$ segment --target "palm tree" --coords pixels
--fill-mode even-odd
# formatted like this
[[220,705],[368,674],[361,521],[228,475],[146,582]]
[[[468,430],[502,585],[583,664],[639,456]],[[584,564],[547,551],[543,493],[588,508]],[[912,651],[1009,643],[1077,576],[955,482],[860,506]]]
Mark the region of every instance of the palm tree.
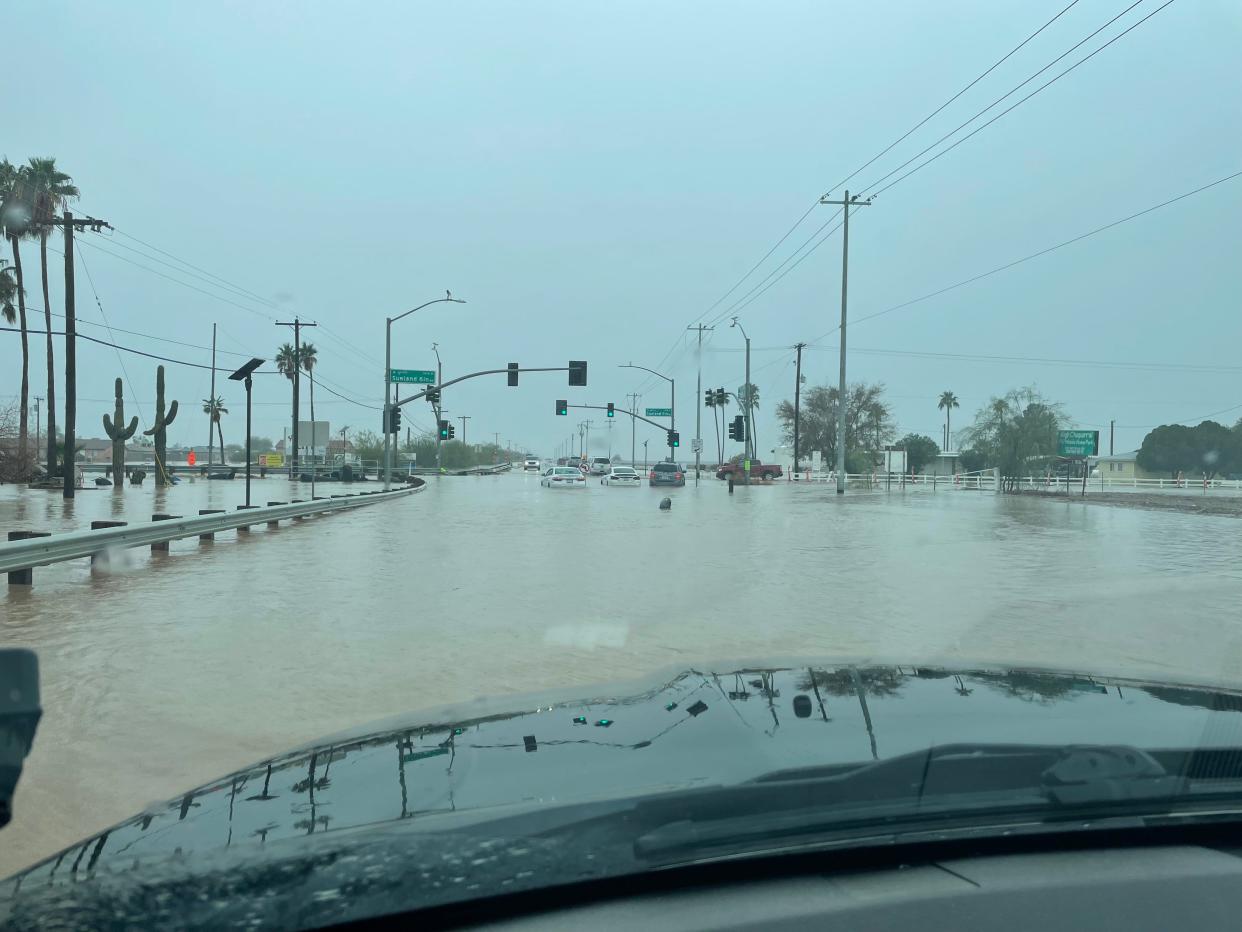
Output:
[[49,459],[52,454],[55,434],[55,395],[54,360],[48,277],[47,240],[52,227],[49,222],[65,205],[68,199],[78,197],[79,191],[68,174],[58,170],[53,157],[29,158],[27,166],[23,169],[32,203],[34,229],[39,237],[43,301],[45,318],[46,344],[48,438],[47,444]]
[[[746,383],[739,388],[738,397],[739,406],[745,414],[748,408],[751,412],[757,411],[759,407],[759,391],[758,386],[752,383]],[[758,446],[753,414],[748,418],[750,435],[750,448],[752,452],[757,451]]]
[[938,404],[938,408],[944,410],[946,419],[945,432],[945,441],[944,448],[947,453],[951,448],[950,418],[951,410],[960,406],[958,400],[952,391],[944,391],[941,395]]
[[28,454],[29,356],[27,321],[23,275],[19,244],[20,238],[29,234],[32,214],[29,201],[25,170],[4,159],[0,163],[0,226],[10,242],[13,254],[13,270],[16,287],[22,360],[22,366],[19,411],[19,448],[24,456]]
[[12,302],[16,292],[17,285],[6,260],[0,259],[0,315],[7,323],[12,324],[17,321],[17,312]]
[[203,412],[209,414],[210,420],[216,427],[222,458],[222,463],[227,466],[224,456],[224,447],[222,435],[221,422],[222,415],[229,413],[220,396],[214,398],[203,399]]
[[[313,344],[307,343],[301,345],[301,366],[308,374],[310,378],[310,403],[311,429],[311,443],[312,467],[314,462],[314,451],[316,435],[314,414],[313,391],[314,382],[313,373],[314,368],[317,363],[317,350]],[[312,485],[312,496],[313,494],[313,483]]]

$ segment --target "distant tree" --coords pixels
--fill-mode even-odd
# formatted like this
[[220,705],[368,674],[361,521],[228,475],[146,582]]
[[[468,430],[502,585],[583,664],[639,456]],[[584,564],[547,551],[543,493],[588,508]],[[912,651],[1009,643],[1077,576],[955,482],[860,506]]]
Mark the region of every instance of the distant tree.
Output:
[[252,452],[266,452],[273,451],[275,447],[272,439],[264,436],[256,436],[252,435],[250,439]]
[[960,406],[956,395],[951,391],[946,390],[941,394],[938,404],[938,408],[945,411],[945,429],[944,438],[946,451],[951,448],[951,433],[950,420],[951,410]]
[[383,438],[373,430],[360,430],[355,434],[353,442],[356,455],[363,460],[378,460],[382,457],[383,449]]
[[913,473],[921,473],[924,467],[935,459],[940,452],[940,448],[930,437],[911,433],[900,439],[896,444],[897,448],[906,451],[907,469]]
[[1022,476],[1030,472],[1035,465],[1056,456],[1057,432],[1068,420],[1060,405],[1048,401],[1032,387],[1014,390],[1002,397],[994,398],[977,413],[974,424],[966,431],[966,439],[970,447],[983,456],[986,463],[1000,468],[1006,491],[1015,491]]
[[963,472],[972,472],[984,469],[988,464],[987,456],[982,452],[973,448],[959,451],[957,458],[958,465]]
[[[892,440],[895,430],[890,409],[883,397],[885,389],[882,383],[856,383],[847,387],[845,410],[845,442],[848,472],[869,471],[875,466],[870,454]],[[800,449],[805,450],[820,450],[834,463],[839,390],[834,386],[815,386],[802,393],[800,408]],[[777,406],[776,415],[781,423],[785,441],[792,445],[794,413],[793,402],[783,401]]]
[[203,399],[203,412],[209,415],[210,423],[215,426],[221,451],[222,461],[224,458],[224,443],[222,437],[222,416],[230,412],[224,405],[222,397]]
[[1135,460],[1141,468],[1154,472],[1168,472],[1172,477],[1181,472],[1212,478],[1217,473],[1230,473],[1242,469],[1242,439],[1237,431],[1231,430],[1214,421],[1205,421],[1194,427],[1174,424],[1157,427],[1145,437]]

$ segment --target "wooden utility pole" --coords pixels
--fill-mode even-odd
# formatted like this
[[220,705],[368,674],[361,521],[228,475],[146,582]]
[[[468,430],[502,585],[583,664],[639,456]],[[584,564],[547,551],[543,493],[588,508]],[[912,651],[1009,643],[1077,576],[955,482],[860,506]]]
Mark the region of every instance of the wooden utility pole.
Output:
[[[63,228],[65,240],[65,375],[66,379],[65,418],[64,432],[65,438],[63,496],[66,500],[74,498],[75,483],[76,409],[76,328],[74,274],[74,248],[73,235],[75,230],[89,230],[95,232],[112,227],[106,222],[90,217],[75,219],[70,211],[65,210],[61,219],[50,218],[40,222],[50,226],[59,226]],[[54,464],[49,462],[49,476]]]
[[296,317],[293,322],[277,322],[277,326],[291,326],[294,330],[295,365],[293,379],[292,430],[292,455],[289,460],[289,473],[290,477],[294,476],[299,454],[299,437],[298,432],[300,389],[300,371],[302,367],[300,348],[300,327],[315,327],[318,323],[305,323]]
[[794,421],[793,435],[794,439],[794,458],[793,469],[795,477],[799,471],[799,450],[800,397],[802,349],[807,345],[800,341],[795,347],[797,353],[796,362]]
[[457,416],[462,422],[462,441],[463,447],[466,443],[466,421],[472,416]]
[[842,264],[840,337],[839,342],[839,389],[836,436],[836,490],[839,495],[845,492],[845,440],[846,372],[847,298],[848,266],[848,224],[850,207],[870,206],[870,198],[861,201],[856,194],[852,199],[846,189],[843,199],[838,201],[830,200],[824,197],[819,200],[821,204],[842,206],[843,212],[843,241]]

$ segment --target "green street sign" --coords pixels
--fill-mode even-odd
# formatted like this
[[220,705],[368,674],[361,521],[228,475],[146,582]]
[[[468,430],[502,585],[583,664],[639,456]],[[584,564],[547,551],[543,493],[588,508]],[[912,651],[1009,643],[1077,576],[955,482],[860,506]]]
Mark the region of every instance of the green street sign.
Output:
[[428,384],[435,384],[435,372],[428,370],[412,370],[390,369],[390,382],[397,383]]
[[431,750],[402,754],[402,763],[410,763],[418,761],[448,754],[450,750],[446,747],[440,747]]
[[670,408],[654,408],[648,407],[645,412],[647,417],[672,417],[672,412]]
[[1099,431],[1085,430],[1063,430],[1058,432],[1058,455],[1070,457],[1082,457],[1098,455]]

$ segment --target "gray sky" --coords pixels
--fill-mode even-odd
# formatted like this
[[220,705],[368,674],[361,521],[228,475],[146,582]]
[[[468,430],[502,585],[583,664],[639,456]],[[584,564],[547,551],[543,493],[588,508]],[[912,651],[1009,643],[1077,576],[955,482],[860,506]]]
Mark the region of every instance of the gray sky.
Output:
[[[562,373],[526,376],[515,390],[497,376],[445,392],[450,415],[470,414],[468,440],[500,435],[547,455],[581,417],[555,418],[555,398],[600,405],[643,390],[645,406],[667,404],[667,385],[615,367],[630,360],[676,376],[684,452],[693,436],[695,353],[686,332],[819,197],[932,111],[1070,2],[542,3],[17,3],[6,6],[4,51],[9,65],[0,153],[15,161],[54,154],[83,190],[79,210],[109,220],[126,236],[84,236],[76,302],[84,333],[108,339],[89,279],[120,344],[189,361],[208,362],[212,322],[219,323],[222,367],[272,353],[290,334],[272,320],[316,319],[322,383],[377,408],[382,400],[383,319],[451,289],[470,303],[432,306],[395,326],[394,366],[432,369],[438,341],[448,376],[516,361],[534,367],[589,360],[590,387],[570,390]],[[1229,424],[1241,414],[1242,177],[1009,271],[850,328],[850,378],[885,382],[901,429],[941,437],[940,391],[957,392],[962,426],[991,395],[1032,382],[1086,427],[1118,422],[1117,450],[1135,449],[1149,426],[1213,413]],[[1242,7],[1231,0],[1179,0],[1037,96],[880,197],[851,224],[850,317],[861,318],[1066,240],[1242,169]],[[752,338],[761,452],[777,440],[773,405],[793,392],[792,343],[819,340],[803,357],[809,383],[835,382],[841,258],[839,234],[737,313]],[[864,189],[1108,21],[1128,4],[1084,0],[849,185]],[[121,363],[111,348],[79,344],[79,436],[99,436]],[[186,407],[169,439],[205,445],[208,372],[169,365],[168,392]],[[742,383],[741,337],[724,316],[704,346],[704,385]],[[289,382],[271,375],[256,385],[255,433],[278,437],[288,422]],[[702,319],[719,317],[832,215],[820,206],[752,277]],[[1160,5],[1148,0],[988,114],[993,116]],[[150,421],[155,362],[125,354],[128,410]],[[316,414],[339,426],[378,428],[381,414],[317,391]],[[275,303],[266,305],[155,263],[154,246]],[[900,355],[909,352],[1157,364],[1150,369]],[[16,334],[0,334],[0,396],[16,394],[20,359]],[[243,392],[224,381],[226,442],[242,440]],[[41,309],[36,246],[24,247],[31,307]],[[101,248],[245,306],[245,310],[130,265]],[[31,349],[33,395],[46,380],[40,336]],[[53,254],[52,307],[63,313],[62,258]],[[430,429],[430,408],[418,404],[405,423]],[[616,447],[628,450],[628,424],[616,419]],[[161,342],[119,328],[195,345]]]

